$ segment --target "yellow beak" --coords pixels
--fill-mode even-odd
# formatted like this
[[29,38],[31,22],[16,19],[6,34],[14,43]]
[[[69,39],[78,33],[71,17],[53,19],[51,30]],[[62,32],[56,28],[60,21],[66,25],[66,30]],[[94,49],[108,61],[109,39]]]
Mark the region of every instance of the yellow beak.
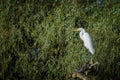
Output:
[[73,30],[71,31],[80,31],[80,29],[78,28]]

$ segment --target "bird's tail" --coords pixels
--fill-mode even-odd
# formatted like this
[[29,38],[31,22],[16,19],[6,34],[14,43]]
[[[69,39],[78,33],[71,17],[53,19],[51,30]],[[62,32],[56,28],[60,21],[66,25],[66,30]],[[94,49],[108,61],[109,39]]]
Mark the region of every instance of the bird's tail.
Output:
[[93,49],[89,49],[89,50],[91,53],[92,54],[96,53],[94,52],[96,51],[92,48]]

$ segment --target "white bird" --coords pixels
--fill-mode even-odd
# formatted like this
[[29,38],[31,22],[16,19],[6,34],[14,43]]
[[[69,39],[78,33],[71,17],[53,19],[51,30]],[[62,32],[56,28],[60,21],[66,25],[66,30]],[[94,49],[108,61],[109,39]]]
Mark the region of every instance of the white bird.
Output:
[[79,28],[76,30],[72,30],[75,31],[80,31],[79,35],[82,40],[83,40],[84,44],[84,46],[88,49],[91,54],[94,54],[95,52],[93,42],[91,37],[88,32],[86,32],[83,28]]

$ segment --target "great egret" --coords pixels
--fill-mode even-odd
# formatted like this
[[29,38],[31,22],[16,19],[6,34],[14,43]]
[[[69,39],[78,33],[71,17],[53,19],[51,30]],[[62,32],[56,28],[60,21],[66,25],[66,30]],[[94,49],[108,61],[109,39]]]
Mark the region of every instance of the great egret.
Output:
[[95,54],[93,53],[95,52],[93,42],[91,36],[90,37],[89,33],[88,33],[83,29],[85,28],[79,28],[75,30],[72,31],[80,31],[79,35],[82,40],[83,40],[84,44],[84,46],[88,49],[91,54]]

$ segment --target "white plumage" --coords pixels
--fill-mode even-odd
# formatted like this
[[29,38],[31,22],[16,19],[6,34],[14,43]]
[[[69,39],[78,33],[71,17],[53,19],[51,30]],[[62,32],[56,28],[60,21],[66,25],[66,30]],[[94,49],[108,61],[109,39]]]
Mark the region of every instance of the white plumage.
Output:
[[78,28],[77,31],[80,31],[79,35],[82,40],[83,40],[84,44],[84,46],[88,49],[91,54],[94,54],[95,52],[93,42],[91,36],[88,34],[90,33],[88,33],[82,28]]

